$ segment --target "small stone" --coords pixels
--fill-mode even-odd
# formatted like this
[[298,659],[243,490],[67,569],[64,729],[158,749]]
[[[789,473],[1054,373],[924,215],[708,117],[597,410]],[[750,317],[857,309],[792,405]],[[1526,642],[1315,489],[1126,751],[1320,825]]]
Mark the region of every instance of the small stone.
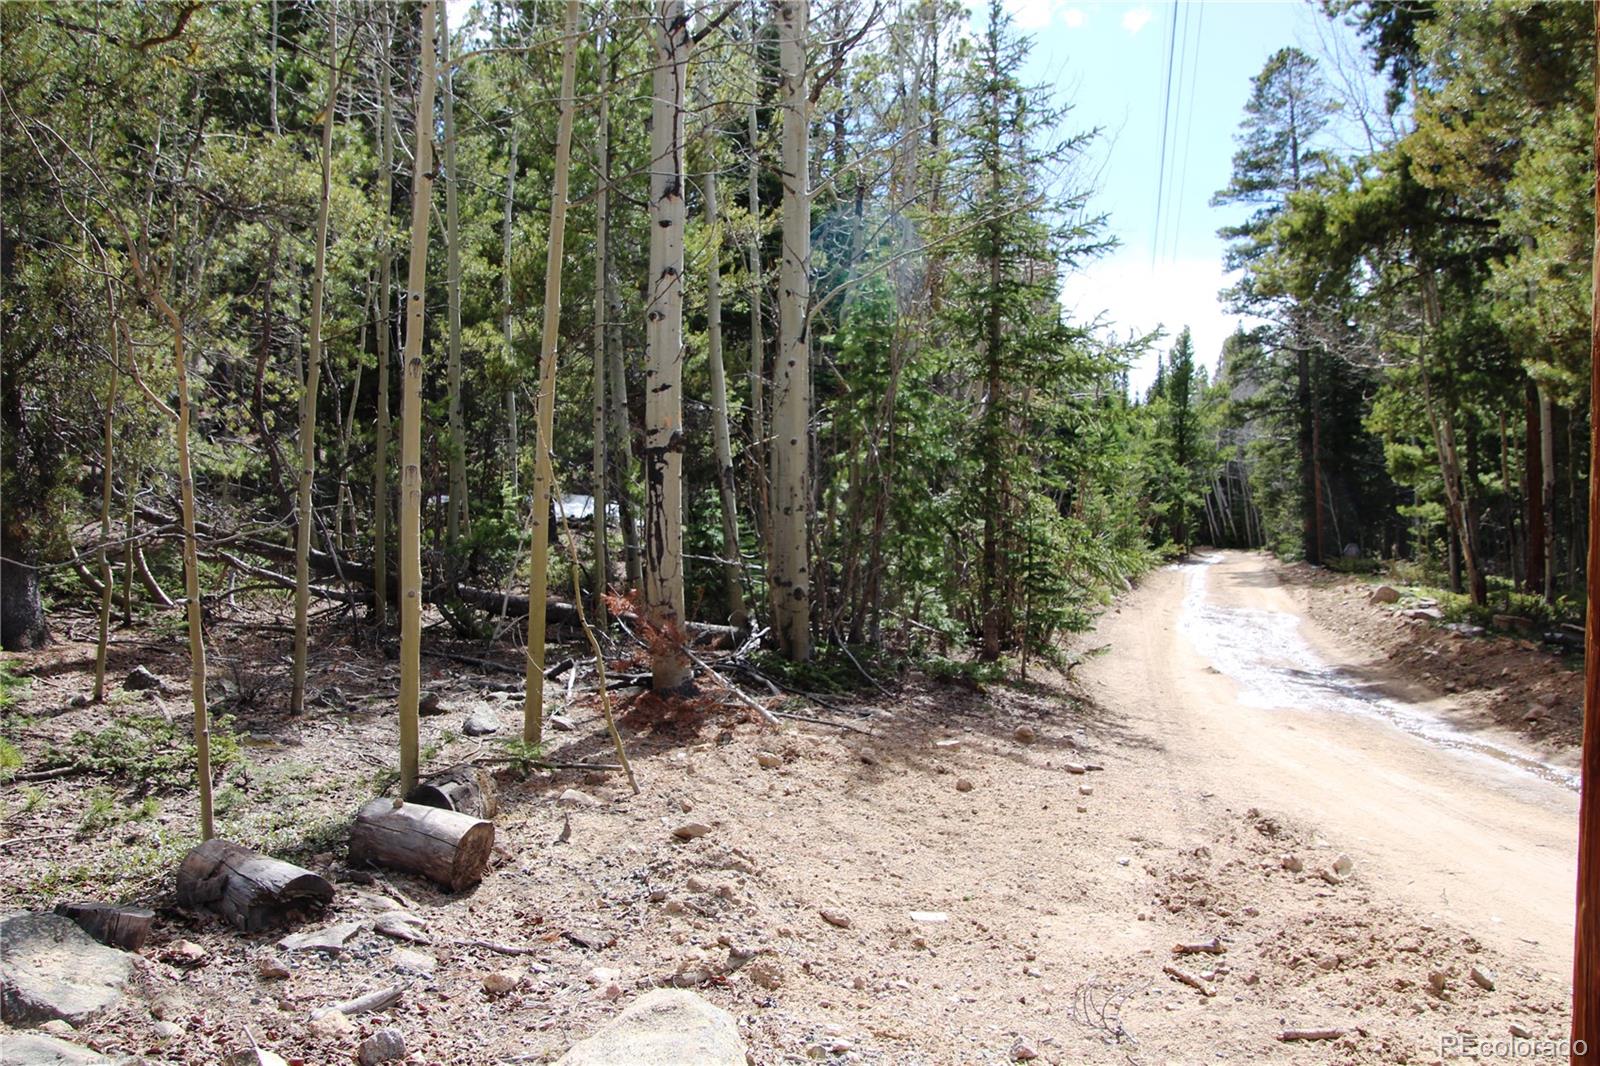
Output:
[[910,916],[913,921],[927,923],[945,923],[949,921],[949,916],[947,912],[924,911],[911,911]]
[[852,921],[848,915],[835,909],[824,908],[818,911],[823,920],[829,924],[842,929],[847,929],[851,927]]
[[1371,602],[1382,604],[1390,604],[1398,602],[1400,598],[1400,592],[1389,585],[1380,585],[1369,594]]
[[330,1010],[314,1018],[309,1022],[308,1029],[312,1035],[324,1041],[335,1042],[346,1040],[357,1031],[354,1022],[342,1012],[337,1010]]
[[1430,972],[1428,979],[1430,987],[1436,995],[1442,995],[1446,989],[1448,981],[1446,973],[1437,970]]
[[1494,975],[1486,968],[1480,965],[1473,965],[1468,974],[1473,982],[1486,991],[1494,991],[1496,986]]
[[761,751],[756,754],[756,759],[759,766],[765,769],[774,769],[783,765],[783,760],[781,756],[771,752]]
[[469,715],[465,720],[462,727],[462,731],[465,736],[483,736],[495,734],[500,730],[501,724],[495,715],[485,710],[480,710]]
[[962,744],[961,740],[956,738],[951,738],[935,741],[933,746],[935,750],[949,752],[957,751],[961,748]]
[[363,924],[357,920],[335,924],[318,929],[288,935],[278,941],[277,946],[286,951],[319,951],[331,954],[338,954],[346,950],[347,943],[362,930]]
[[134,668],[123,682],[126,689],[137,691],[154,690],[163,690],[163,682],[144,666],[140,665]]
[[743,971],[751,981],[760,987],[769,991],[779,988],[783,981],[782,971],[777,961],[769,957],[763,957],[744,967]]
[[700,822],[687,822],[679,825],[672,830],[672,835],[681,840],[692,840],[706,835],[712,831],[710,826]]
[[70,1040],[76,1030],[72,1025],[63,1019],[56,1018],[45,1022],[37,1027],[42,1031],[52,1036]]
[[69,701],[69,706],[73,708],[81,708],[91,705],[92,699],[86,694],[80,693],[73,696]]
[[257,1047],[234,1050],[223,1059],[223,1066],[288,1066],[287,1061],[273,1051]]
[[602,801],[580,790],[568,788],[559,796],[558,802],[566,805],[577,806],[598,807],[603,805]]
[[1023,724],[1016,727],[1013,733],[1013,737],[1017,742],[1025,744],[1033,744],[1037,739],[1038,733],[1031,725]]
[[257,972],[260,977],[270,980],[278,980],[285,979],[291,976],[291,970],[278,956],[269,954],[258,958],[256,966]]
[[1084,805],[1078,805],[1076,808],[1077,813],[1087,813],[1090,809]]
[[1353,870],[1354,862],[1347,854],[1341,854],[1335,860],[1332,866],[1333,872],[1341,877],[1347,877]]
[[1030,1061],[1039,1057],[1038,1050],[1025,1038],[1019,1037],[1013,1044],[1010,1050],[1010,1056],[1013,1061]]
[[425,953],[401,948],[392,952],[390,956],[391,965],[397,972],[410,972],[422,974],[432,974],[437,966],[437,961],[435,957]]
[[165,1043],[182,1036],[185,1032],[184,1028],[171,1021],[162,1020],[154,1023],[152,1027],[153,1034],[158,1042]]
[[690,875],[685,882],[685,887],[688,891],[698,893],[705,893],[711,891],[711,885],[703,879],[696,875]]
[[584,979],[591,985],[599,987],[607,985],[617,981],[620,977],[621,971],[617,969],[608,967],[594,967]]
[[556,730],[566,732],[570,732],[576,730],[576,723],[570,718],[563,715],[551,715],[547,720],[550,725]]
[[1116,861],[1119,866],[1125,867],[1131,865],[1131,858],[1127,856],[1119,856]]
[[968,778],[963,777],[956,780],[955,785],[955,789],[959,792],[963,793],[972,791],[974,787],[973,783]]
[[1280,864],[1283,869],[1291,873],[1301,873],[1304,869],[1304,861],[1297,856],[1292,854],[1281,856]]
[[505,969],[491,972],[483,977],[482,984],[485,992],[492,996],[500,996],[510,993],[520,986],[526,976],[519,970]]
[[1533,1035],[1533,1031],[1525,1025],[1513,1022],[1509,1026],[1510,1035],[1516,1038],[1523,1039],[1532,1039]]
[[420,716],[431,716],[444,713],[441,696],[437,691],[430,690],[422,693],[419,699],[418,710]]
[[1094,787],[1090,785],[1080,785],[1078,791],[1081,796],[1091,796],[1094,792]]
[[398,1028],[386,1027],[376,1031],[362,1041],[358,1048],[357,1058],[361,1066],[370,1066],[402,1059],[406,1053],[406,1044],[403,1035]]
[[201,946],[185,938],[174,942],[160,954],[161,960],[175,966],[193,968],[203,965],[209,958],[208,952]]

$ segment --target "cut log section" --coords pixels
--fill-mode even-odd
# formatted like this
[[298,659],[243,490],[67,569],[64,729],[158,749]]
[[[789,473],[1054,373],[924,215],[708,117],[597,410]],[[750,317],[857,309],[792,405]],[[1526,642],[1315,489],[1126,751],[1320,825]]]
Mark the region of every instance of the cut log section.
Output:
[[100,943],[126,951],[137,952],[141,950],[150,932],[155,912],[145,908],[121,907],[105,903],[85,902],[60,902],[54,908],[55,914],[71,919],[90,936]]
[[416,786],[406,798],[407,802],[461,813],[474,818],[492,820],[497,813],[496,787],[492,776],[482,768],[468,764],[462,764],[430,777]]
[[325,879],[301,867],[265,856],[223,839],[212,839],[197,846],[185,857],[177,876],[177,900],[180,906],[209,908],[218,912],[243,931],[256,932],[283,927],[325,907],[333,898],[333,886]]
[[362,862],[421,875],[456,892],[481,881],[493,848],[494,824],[459,812],[415,803],[397,804],[391,799],[376,799],[361,808],[350,834],[349,855],[352,862]]

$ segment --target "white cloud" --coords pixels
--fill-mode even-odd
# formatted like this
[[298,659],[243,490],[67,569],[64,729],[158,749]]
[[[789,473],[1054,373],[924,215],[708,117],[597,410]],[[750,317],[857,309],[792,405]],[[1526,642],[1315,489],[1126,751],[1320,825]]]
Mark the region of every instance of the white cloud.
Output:
[[1157,353],[1168,351],[1185,325],[1191,329],[1196,360],[1214,374],[1224,340],[1236,329],[1239,321],[1217,302],[1216,293],[1228,283],[1219,258],[1169,261],[1150,267],[1148,251],[1127,247],[1065,279],[1061,301],[1076,322],[1088,322],[1101,315],[1105,329],[1123,339],[1161,328],[1165,335],[1130,370],[1130,389],[1141,395],[1154,378]]
[[1073,7],[1065,10],[1062,15],[1062,20],[1067,27],[1074,29],[1080,28],[1085,24],[1086,18],[1085,12],[1079,8]]
[[1122,26],[1131,34],[1138,34],[1153,17],[1149,9],[1141,5],[1130,10],[1123,15],[1121,22]]
[[1035,32],[1048,27],[1060,0],[1005,0],[1005,6],[1015,22],[1016,27],[1025,32]]

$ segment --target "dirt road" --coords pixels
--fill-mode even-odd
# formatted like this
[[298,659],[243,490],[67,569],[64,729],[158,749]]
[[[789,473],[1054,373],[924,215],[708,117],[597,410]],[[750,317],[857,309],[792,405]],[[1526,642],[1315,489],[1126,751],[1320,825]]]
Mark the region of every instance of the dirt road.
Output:
[[[1451,729],[1451,707],[1385,698],[1402,680],[1383,676],[1370,658],[1309,626],[1294,596],[1274,578],[1275,562],[1257,554],[1221,553],[1153,574],[1096,632],[1109,649],[1084,670],[1096,699],[1126,716],[1129,726],[1163,747],[1173,783],[1189,779],[1227,800],[1287,813],[1311,826],[1350,854],[1379,890],[1409,904],[1421,921],[1435,914],[1518,962],[1563,982],[1570,974],[1577,797],[1564,771],[1539,762],[1506,737],[1469,736]],[[1182,821],[1188,801],[1173,786],[1173,815]]]

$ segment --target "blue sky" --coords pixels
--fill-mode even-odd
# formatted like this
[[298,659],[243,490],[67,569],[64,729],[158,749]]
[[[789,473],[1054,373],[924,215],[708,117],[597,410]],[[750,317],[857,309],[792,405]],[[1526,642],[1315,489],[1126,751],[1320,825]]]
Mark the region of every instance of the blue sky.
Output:
[[[1314,5],[1290,0],[1127,0],[1004,0],[1017,29],[1035,38],[1026,73],[1029,81],[1052,88],[1058,103],[1071,103],[1068,129],[1102,128],[1083,173],[1096,189],[1090,208],[1109,214],[1110,228],[1122,247],[1066,279],[1062,302],[1082,319],[1104,311],[1106,324],[1122,335],[1163,326],[1173,336],[1186,324],[1193,330],[1197,358],[1212,367],[1234,322],[1217,303],[1216,292],[1225,285],[1218,227],[1240,218],[1241,210],[1209,207],[1210,196],[1229,181],[1236,132],[1253,76],[1276,49],[1294,44],[1321,60],[1337,95],[1371,91],[1364,61],[1348,28],[1330,23]],[[1133,368],[1131,386],[1142,391],[1154,374],[1154,355]],[[1166,116],[1166,179],[1157,209],[1164,112]],[[1171,108],[1164,108],[1170,40],[1173,40]],[[1343,68],[1361,84],[1346,87],[1339,69]]]

